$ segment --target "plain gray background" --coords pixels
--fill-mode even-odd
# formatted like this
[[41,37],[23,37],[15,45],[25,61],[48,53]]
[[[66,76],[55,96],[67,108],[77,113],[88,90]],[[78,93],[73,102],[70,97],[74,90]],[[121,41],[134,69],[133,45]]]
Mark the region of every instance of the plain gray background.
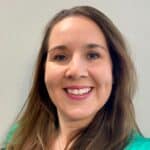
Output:
[[34,67],[35,61],[41,42],[45,25],[56,12],[64,8],[69,8],[76,5],[90,5],[95,7],[99,9],[107,15],[121,31],[128,43],[133,59],[136,66],[138,75],[139,83],[138,90],[134,99],[135,108],[136,112],[136,118],[139,125],[141,129],[145,136],[150,136],[150,96],[149,92],[150,76],[150,15],[150,0],[125,0],[127,1],[119,0],[90,0],[71,0],[53,0],[0,0],[0,143],[2,143],[9,129],[9,128],[26,99],[28,93],[31,86],[32,72]]

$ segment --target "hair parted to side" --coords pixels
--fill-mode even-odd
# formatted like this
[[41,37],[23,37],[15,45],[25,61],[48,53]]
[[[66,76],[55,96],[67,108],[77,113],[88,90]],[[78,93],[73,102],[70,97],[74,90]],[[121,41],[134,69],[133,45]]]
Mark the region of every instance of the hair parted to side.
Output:
[[98,112],[93,120],[86,128],[82,129],[80,133],[73,144],[70,149],[75,150],[116,150],[120,150],[124,148],[128,142],[129,139],[134,131],[140,132],[135,121],[134,110],[132,102],[133,96],[135,91],[136,83],[136,75],[135,70],[133,64],[129,55],[123,38],[121,34],[108,17],[98,10],[92,7],[86,6],[78,6],[70,9],[62,10],[48,23],[42,43],[39,53],[36,66],[33,83],[31,90],[27,99],[27,103],[24,111],[22,116],[18,120],[19,127],[15,133],[11,142],[7,147],[7,150],[11,150],[12,148],[15,150],[42,150],[40,149],[47,150],[51,144],[52,140],[50,140],[55,132],[59,128],[59,124],[56,109],[49,96],[44,82],[44,74],[45,72],[44,67],[47,55],[48,47],[48,40],[50,35],[53,28],[58,22],[67,17],[72,16],[84,16],[90,19],[96,23],[103,32],[108,46],[110,55],[112,60],[113,68],[113,85],[111,94],[108,101],[99,112]]

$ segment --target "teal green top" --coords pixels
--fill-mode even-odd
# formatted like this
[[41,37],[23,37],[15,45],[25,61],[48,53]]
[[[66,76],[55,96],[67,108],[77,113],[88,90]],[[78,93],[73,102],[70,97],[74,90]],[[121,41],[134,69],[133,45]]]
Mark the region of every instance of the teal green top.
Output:
[[150,138],[146,138],[142,136],[139,134],[135,134],[133,138],[126,147],[125,150],[150,150]]
[[[135,134],[129,143],[124,150],[150,150],[150,138],[146,138],[142,136],[139,134]],[[18,124],[14,124],[16,125],[13,125],[6,138],[5,145],[6,146],[11,140],[14,133],[18,126]]]
[[18,124],[14,124],[10,129],[7,135],[4,143],[5,148],[7,144],[10,143],[11,139],[12,140],[13,135],[18,127]]

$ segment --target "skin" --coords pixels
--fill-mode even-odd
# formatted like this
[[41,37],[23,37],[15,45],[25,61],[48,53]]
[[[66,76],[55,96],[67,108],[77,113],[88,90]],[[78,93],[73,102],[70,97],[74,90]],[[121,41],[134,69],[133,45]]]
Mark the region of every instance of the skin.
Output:
[[[64,19],[57,23],[53,28],[50,35],[48,43],[48,53],[45,68],[45,82],[49,95],[57,109],[59,120],[60,125],[60,129],[59,138],[61,138],[61,143],[65,143],[68,136],[75,130],[81,128],[85,126],[92,120],[95,115],[104,105],[107,101],[111,93],[113,77],[112,76],[112,64],[109,52],[103,32],[100,29],[93,21],[85,17],[81,16],[72,16]],[[65,91],[64,88],[75,85],[76,86],[81,86],[92,87],[92,91],[84,98],[84,97],[79,100],[75,100],[69,97]]]

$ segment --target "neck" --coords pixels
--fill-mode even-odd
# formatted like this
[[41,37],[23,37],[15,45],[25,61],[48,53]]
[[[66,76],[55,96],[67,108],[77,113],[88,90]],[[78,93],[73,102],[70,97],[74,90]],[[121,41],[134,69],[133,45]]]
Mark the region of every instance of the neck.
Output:
[[67,143],[73,135],[74,137],[79,131],[79,130],[87,126],[91,120],[92,119],[87,119],[73,120],[66,118],[61,114],[58,111],[59,121],[59,128],[58,137],[62,144],[62,145],[66,145]]

